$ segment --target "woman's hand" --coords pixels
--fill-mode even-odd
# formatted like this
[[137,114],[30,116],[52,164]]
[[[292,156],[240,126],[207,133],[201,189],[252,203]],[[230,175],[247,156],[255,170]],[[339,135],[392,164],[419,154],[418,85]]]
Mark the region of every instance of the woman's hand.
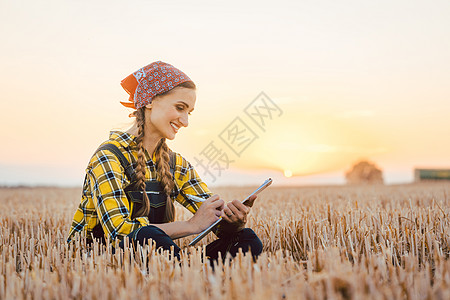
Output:
[[213,195],[202,203],[202,204],[198,210],[190,220],[188,221],[191,225],[193,229],[193,233],[199,233],[208,227],[216,221],[222,216],[222,212],[224,208],[224,200],[220,199],[219,195]]
[[223,210],[222,216],[224,220],[232,225],[235,231],[239,231],[244,228],[247,221],[247,216],[250,210],[250,206],[251,208],[257,196],[255,195],[251,197],[243,204],[238,200],[234,200],[226,205],[226,206]]

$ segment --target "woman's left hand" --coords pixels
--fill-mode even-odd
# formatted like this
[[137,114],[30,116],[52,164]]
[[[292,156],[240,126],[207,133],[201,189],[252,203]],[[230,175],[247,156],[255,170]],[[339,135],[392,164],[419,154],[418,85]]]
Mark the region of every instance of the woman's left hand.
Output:
[[233,200],[232,202],[228,202],[223,210],[222,218],[227,222],[233,225],[236,229],[238,231],[244,228],[247,221],[247,216],[257,196],[256,195],[251,197],[243,204],[238,200]]

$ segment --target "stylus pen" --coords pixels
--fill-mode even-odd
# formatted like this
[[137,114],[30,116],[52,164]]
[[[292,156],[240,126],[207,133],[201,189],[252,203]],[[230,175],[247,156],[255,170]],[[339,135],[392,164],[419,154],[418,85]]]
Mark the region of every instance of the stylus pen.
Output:
[[185,195],[191,200],[195,202],[204,202],[206,199],[196,196],[188,194]]
[[216,225],[222,221],[222,217],[218,217],[220,218],[211,225],[195,238],[193,239],[189,245],[189,246],[193,246],[194,245],[210,232]]

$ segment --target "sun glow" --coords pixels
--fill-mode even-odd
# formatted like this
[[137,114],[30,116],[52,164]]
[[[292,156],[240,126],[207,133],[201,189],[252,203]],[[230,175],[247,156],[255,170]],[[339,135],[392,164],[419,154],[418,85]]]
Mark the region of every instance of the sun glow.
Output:
[[292,177],[292,171],[290,170],[284,170],[284,176],[288,178],[291,177]]

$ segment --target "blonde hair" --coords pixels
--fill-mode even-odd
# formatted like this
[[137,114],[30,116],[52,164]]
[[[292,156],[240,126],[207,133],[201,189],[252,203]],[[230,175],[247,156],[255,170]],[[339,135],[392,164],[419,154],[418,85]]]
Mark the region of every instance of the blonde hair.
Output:
[[[171,194],[174,188],[174,184],[173,177],[170,171],[170,151],[166,143],[166,139],[162,138],[158,143],[155,149],[157,179],[161,184],[165,193],[167,196],[164,222],[172,222],[175,218],[175,208],[171,198]],[[145,125],[145,106],[135,111],[136,122],[138,129],[138,134],[136,138],[136,142],[138,146],[138,157],[136,169],[137,188],[143,191],[143,204],[141,209],[136,212],[136,216],[148,216],[150,209],[150,204],[148,196],[145,190],[145,171],[146,173],[145,149],[143,144]],[[176,86],[185,88],[196,89],[195,83],[189,81]],[[164,95],[170,93],[169,91],[159,95]]]

